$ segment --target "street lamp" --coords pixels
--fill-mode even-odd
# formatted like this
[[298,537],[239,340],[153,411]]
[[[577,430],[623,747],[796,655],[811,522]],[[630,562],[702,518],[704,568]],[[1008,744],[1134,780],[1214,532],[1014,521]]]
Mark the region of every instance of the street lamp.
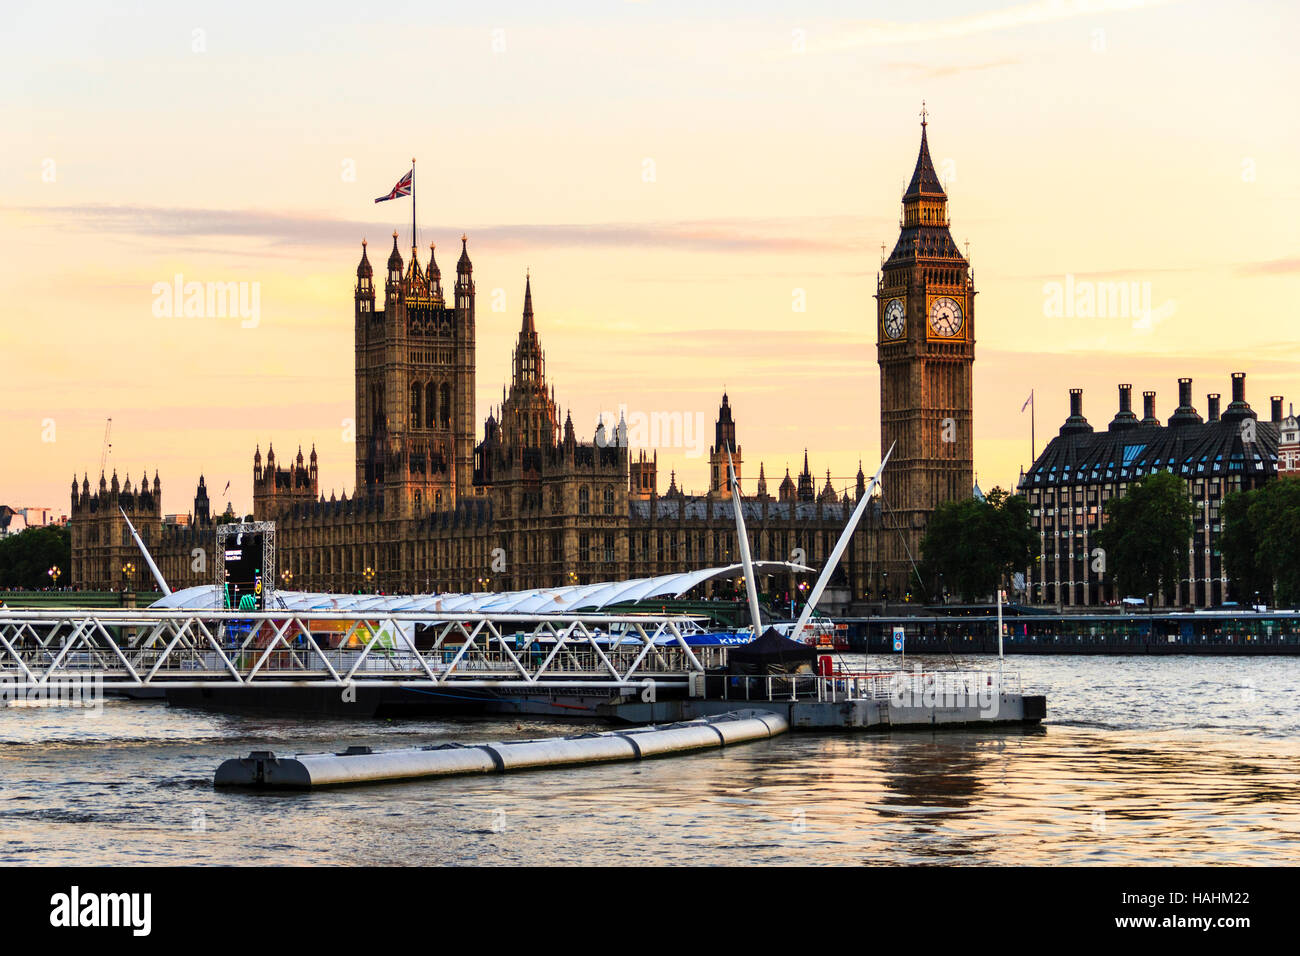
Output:
[[282,582],[287,590],[290,586],[293,578],[293,574],[289,569],[285,569],[281,575]]
[[47,570],[47,574],[51,579],[53,588],[57,588],[57,582],[62,573],[60,568],[56,564]]
[[133,563],[128,562],[122,566],[121,571],[124,581],[124,591],[127,585],[131,584],[135,574],[136,569]]
[[376,576],[376,573],[373,568],[366,566],[362,573],[368,589],[372,586]]

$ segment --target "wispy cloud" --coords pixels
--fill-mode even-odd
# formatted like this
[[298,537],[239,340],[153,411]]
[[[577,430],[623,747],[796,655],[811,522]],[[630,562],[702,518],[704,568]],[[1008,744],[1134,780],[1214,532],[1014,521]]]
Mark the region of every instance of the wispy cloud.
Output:
[[1300,272],[1300,257],[1292,257],[1245,264],[1238,268],[1239,273],[1246,275],[1285,275]]
[[939,65],[923,62],[900,62],[888,64],[891,68],[909,72],[917,79],[934,79],[1009,66],[1019,65],[1027,61],[1022,57],[1008,57],[995,60],[964,64],[947,64]]
[[[720,252],[763,251],[859,252],[871,244],[861,230],[871,222],[863,216],[810,216],[766,219],[756,218],[634,223],[489,224],[465,227],[473,240],[491,242],[496,248],[524,248],[542,245],[573,247],[631,247]],[[121,205],[22,206],[16,210],[40,223],[81,228],[88,231],[159,238],[255,238],[270,246],[329,247],[354,243],[361,237],[385,236],[392,224],[248,210],[222,210]]]
[[1064,20],[1086,15],[1094,15],[1162,6],[1179,0],[1039,0],[1035,2],[965,16],[912,22],[884,21],[870,22],[856,28],[850,27],[838,32],[836,36],[820,44],[823,48],[840,50],[857,48],[932,42],[944,39],[954,39]]
[[1010,280],[1053,281],[1061,281],[1067,273],[1077,280],[1095,280],[1148,279],[1154,275],[1170,273],[1205,272],[1216,267],[1209,265],[1187,265],[1181,266],[1138,267],[1090,271],[1065,270],[1059,273],[1048,273],[1024,275],[1011,274],[1004,277]]

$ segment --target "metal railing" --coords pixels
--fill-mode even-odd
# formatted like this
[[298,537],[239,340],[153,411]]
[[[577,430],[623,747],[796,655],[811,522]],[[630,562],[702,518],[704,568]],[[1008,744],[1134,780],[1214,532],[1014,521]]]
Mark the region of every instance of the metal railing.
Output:
[[1021,685],[1019,672],[950,671],[912,672],[900,671],[825,676],[813,675],[714,675],[710,677],[709,696],[719,696],[724,700],[841,702],[857,700],[958,703],[969,701],[978,702],[1000,694],[1021,694]]
[[433,620],[421,613],[294,612],[80,609],[48,610],[0,609],[0,686],[21,690],[83,680],[89,673],[101,676],[105,687],[295,686],[314,683],[341,685],[475,685],[501,687],[587,687],[626,688],[651,682],[686,682],[689,674],[721,663],[718,649],[689,647],[683,636],[694,624],[690,617],[667,615],[568,615],[468,614],[452,620]]

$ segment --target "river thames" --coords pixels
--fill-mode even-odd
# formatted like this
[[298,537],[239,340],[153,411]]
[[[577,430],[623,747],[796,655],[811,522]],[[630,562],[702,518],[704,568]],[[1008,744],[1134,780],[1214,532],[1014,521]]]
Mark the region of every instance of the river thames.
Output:
[[[1006,669],[1020,672],[1027,692],[1046,692],[1049,718],[1038,730],[920,731],[842,735],[792,733],[769,741],[657,761],[292,794],[215,791],[211,775],[221,760],[263,748],[283,753],[526,737],[575,732],[575,723],[510,719],[373,721],[236,716],[170,708],[159,702],[107,701],[100,713],[56,708],[0,708],[0,862],[14,864],[380,864],[990,864],[1057,865],[1297,863],[1300,848],[1300,658],[1065,657],[1009,657]],[[850,666],[896,665],[896,660],[845,654]]]

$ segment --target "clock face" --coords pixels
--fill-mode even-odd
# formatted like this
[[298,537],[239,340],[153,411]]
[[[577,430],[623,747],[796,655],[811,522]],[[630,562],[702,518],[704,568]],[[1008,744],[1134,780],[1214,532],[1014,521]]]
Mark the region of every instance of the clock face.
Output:
[[905,314],[903,301],[899,298],[893,298],[887,303],[884,310],[883,326],[886,336],[891,339],[898,339],[903,335],[905,327]]
[[943,337],[954,337],[962,330],[964,318],[961,306],[955,299],[943,295],[932,302],[929,313],[929,325],[931,330],[935,335]]

